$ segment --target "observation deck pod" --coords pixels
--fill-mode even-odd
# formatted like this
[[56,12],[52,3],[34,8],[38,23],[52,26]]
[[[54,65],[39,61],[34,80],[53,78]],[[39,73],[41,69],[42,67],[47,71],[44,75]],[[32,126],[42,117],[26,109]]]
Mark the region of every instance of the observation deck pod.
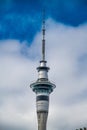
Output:
[[50,94],[56,86],[54,85],[56,84],[54,84],[49,81],[45,79],[38,79],[38,80],[30,85],[30,86],[35,93],[39,92],[40,91],[46,91]]

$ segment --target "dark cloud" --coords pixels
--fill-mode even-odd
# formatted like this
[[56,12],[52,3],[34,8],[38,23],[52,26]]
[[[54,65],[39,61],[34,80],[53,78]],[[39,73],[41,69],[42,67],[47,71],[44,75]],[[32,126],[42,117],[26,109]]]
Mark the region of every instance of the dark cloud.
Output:
[[41,14],[43,6],[45,9],[46,7],[46,16],[52,18],[58,22],[61,22],[68,25],[68,24],[72,26],[78,26],[78,25],[83,23],[87,21],[87,1],[85,0],[60,0],[62,1],[54,0],[43,0],[45,1],[37,0],[38,1],[32,0],[1,0],[0,3],[0,39],[19,39],[23,41],[24,40],[28,40],[30,43],[33,39],[33,38],[37,31],[39,31],[41,26]]

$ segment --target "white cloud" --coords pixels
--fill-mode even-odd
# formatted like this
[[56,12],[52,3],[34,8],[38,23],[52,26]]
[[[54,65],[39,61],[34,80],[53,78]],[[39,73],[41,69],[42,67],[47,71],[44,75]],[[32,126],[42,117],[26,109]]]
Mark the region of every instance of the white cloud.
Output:
[[[50,19],[49,18],[47,22],[46,41],[46,52],[48,63],[51,69],[49,73],[49,79],[51,79],[56,83],[56,88],[51,95],[49,115],[48,122],[48,129],[67,129],[65,130],[75,129],[78,127],[82,127],[86,125],[87,117],[86,115],[87,111],[87,68],[87,35],[86,37],[87,31],[87,24],[81,25],[77,27],[73,27],[67,26],[57,23]],[[31,46],[27,46],[26,42],[20,43],[19,41],[13,40],[0,41],[0,97],[0,124],[3,129],[6,130],[5,126],[11,128],[15,126],[17,130],[21,129],[21,125],[25,129],[35,129],[37,126],[37,121],[35,107],[35,97],[34,93],[30,90],[29,85],[32,81],[37,79],[37,73],[35,69],[39,65],[37,60],[40,60],[41,46],[41,35],[39,32],[35,37],[35,38]]]

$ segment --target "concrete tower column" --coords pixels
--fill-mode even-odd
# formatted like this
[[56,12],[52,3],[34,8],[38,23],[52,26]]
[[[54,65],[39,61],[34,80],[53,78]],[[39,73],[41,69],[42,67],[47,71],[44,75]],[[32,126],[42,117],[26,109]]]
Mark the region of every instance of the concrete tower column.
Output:
[[46,126],[47,122],[48,112],[37,112],[38,122],[38,130],[46,130]]
[[46,130],[47,119],[48,115],[49,105],[49,94],[45,92],[45,89],[43,94],[43,92],[38,93],[36,97],[36,108],[37,112],[38,126],[38,130]]

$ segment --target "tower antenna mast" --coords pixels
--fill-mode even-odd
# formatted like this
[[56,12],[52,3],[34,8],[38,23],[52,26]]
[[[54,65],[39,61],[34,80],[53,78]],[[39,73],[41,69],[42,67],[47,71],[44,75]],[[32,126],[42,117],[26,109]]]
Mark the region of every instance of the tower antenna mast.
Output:
[[42,61],[45,61],[45,30],[46,32],[45,25],[45,10],[44,8],[43,13],[42,26],[42,37],[43,35],[42,40]]

